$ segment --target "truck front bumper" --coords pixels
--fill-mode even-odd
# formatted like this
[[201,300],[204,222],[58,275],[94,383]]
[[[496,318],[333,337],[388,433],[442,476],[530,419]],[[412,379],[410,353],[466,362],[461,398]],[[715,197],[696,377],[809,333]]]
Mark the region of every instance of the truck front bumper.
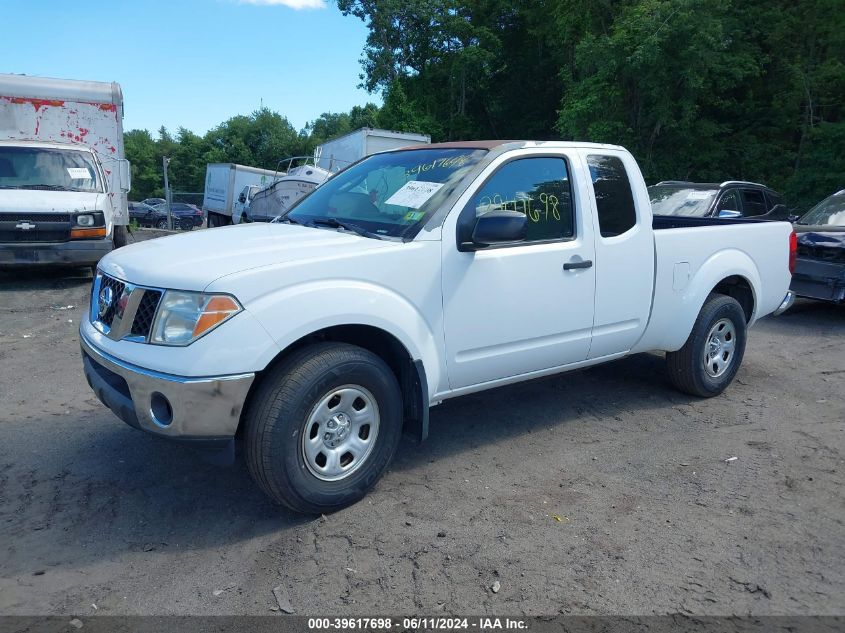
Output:
[[198,448],[219,449],[231,448],[249,390],[255,378],[254,373],[208,377],[184,377],[156,372],[126,363],[98,349],[79,332],[85,376],[89,384],[101,401],[127,424],[137,429],[174,440],[189,441]]
[[111,239],[94,239],[52,243],[26,242],[16,243],[0,242],[0,266],[77,266],[89,266],[94,265],[114,248]]

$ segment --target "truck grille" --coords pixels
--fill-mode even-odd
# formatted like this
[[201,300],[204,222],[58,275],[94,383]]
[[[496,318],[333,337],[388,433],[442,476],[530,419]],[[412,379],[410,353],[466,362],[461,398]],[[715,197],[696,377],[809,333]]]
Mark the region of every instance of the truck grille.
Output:
[[128,340],[136,342],[148,342],[157,308],[163,294],[163,290],[136,286],[104,274],[98,274],[92,287],[90,319],[96,328],[114,340]]
[[146,289],[138,307],[131,328],[131,335],[148,338],[162,293],[157,290],[152,290]]
[[0,242],[6,243],[59,242],[66,242],[70,240],[71,219],[69,214],[52,214],[18,213],[11,212],[9,213],[0,213]]

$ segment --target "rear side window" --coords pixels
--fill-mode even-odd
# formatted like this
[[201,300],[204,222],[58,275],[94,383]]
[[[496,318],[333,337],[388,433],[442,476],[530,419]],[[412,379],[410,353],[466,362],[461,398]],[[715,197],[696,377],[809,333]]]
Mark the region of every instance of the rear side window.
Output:
[[743,212],[744,216],[755,216],[765,214],[768,210],[763,192],[760,190],[742,189]]
[[587,162],[589,167],[595,195],[601,237],[611,237],[622,234],[634,227],[636,223],[636,215],[632,191],[626,170],[621,159],[615,156],[599,155],[588,155]]

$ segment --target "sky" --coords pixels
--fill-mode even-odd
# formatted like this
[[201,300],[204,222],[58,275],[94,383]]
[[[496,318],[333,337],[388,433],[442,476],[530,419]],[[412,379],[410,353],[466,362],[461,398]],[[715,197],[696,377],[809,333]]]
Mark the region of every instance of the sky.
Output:
[[63,78],[118,82],[123,89],[125,108],[124,129],[147,129],[154,133],[163,125],[173,132],[181,126],[200,134],[237,114],[249,114],[263,105],[284,115],[298,130],[324,112],[343,112],[369,101],[381,104],[380,96],[359,89],[361,68],[360,59],[367,34],[364,23],[352,16],[343,17],[332,0],[71,0],[41,0],[36,3],[17,0],[0,0],[3,26],[0,41],[0,72]]

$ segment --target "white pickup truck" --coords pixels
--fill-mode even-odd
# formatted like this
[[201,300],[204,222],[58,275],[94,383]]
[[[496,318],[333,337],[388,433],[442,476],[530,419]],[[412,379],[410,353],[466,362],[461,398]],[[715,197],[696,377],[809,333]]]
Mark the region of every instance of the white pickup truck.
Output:
[[796,240],[788,223],[652,217],[647,189],[634,158],[622,147],[581,143],[543,142],[462,142],[416,147],[376,154],[343,171],[297,203],[285,217],[274,223],[219,228],[134,244],[102,259],[93,287],[90,315],[80,326],[85,376],[101,400],[128,424],[154,434],[234,454],[234,438],[242,438],[249,468],[258,485],[273,499],[301,512],[329,512],[359,500],[388,467],[404,430],[426,437],[429,408],[448,398],[654,350],[666,352],[670,382],[687,393],[704,397],[718,395],[733,379],[743,358],[747,328],[760,318],[786,307]]

